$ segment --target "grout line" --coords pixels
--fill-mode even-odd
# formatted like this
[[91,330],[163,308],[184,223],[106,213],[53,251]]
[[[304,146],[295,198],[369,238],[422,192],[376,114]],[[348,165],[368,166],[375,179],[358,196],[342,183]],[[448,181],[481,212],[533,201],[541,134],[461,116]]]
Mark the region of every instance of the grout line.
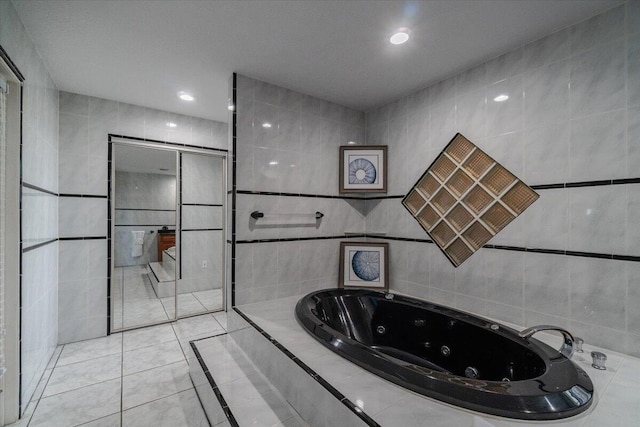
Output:
[[[195,392],[195,387],[193,386],[193,382],[191,382],[192,386],[193,387],[187,388],[189,389],[179,391],[166,396],[161,397],[142,403],[126,409],[121,411],[121,414],[132,409],[140,407],[148,404],[154,402],[164,399],[192,390]],[[122,414],[121,416],[121,424],[122,422]],[[93,420],[89,422],[96,421],[94,420]],[[204,406],[203,408],[203,413],[204,411]],[[101,417],[104,418],[106,417]]]
[[[35,414],[44,393],[48,385],[55,368],[60,355],[65,345],[62,345],[62,349],[60,350],[60,354],[59,353],[58,358],[51,369],[51,371],[41,392],[35,403],[35,405],[32,412],[29,416],[29,420],[27,422],[26,427],[28,427],[31,422],[32,419]],[[45,371],[46,373],[46,369],[45,367]]]

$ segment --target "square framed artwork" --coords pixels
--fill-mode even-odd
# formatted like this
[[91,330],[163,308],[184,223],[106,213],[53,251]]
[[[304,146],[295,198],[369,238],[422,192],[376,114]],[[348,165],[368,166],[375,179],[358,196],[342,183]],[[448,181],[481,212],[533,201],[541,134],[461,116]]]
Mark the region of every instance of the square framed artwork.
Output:
[[339,185],[339,193],[346,193],[368,192],[375,193],[386,193],[387,189],[387,166],[386,162],[387,150],[387,146],[340,146]]
[[388,274],[389,276],[389,248],[388,243],[354,242],[340,242],[340,255],[339,288],[362,288],[388,291],[389,287]]

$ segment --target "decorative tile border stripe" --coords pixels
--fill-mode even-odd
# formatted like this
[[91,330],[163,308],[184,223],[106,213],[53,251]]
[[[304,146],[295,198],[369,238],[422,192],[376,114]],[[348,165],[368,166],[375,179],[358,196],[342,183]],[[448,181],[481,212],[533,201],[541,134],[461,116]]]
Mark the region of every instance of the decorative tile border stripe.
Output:
[[198,350],[195,344],[195,341],[190,341],[190,345],[194,354],[216,397],[229,423],[233,427],[240,427],[238,423],[230,409],[220,390],[203,360],[201,355]]
[[[592,258],[618,260],[625,261],[640,262],[640,256],[611,254],[590,252],[537,248],[531,248],[515,246],[486,244],[482,248],[521,252],[538,253],[570,256]],[[235,240],[237,244],[269,243],[315,240],[343,239],[360,238],[377,239],[398,241],[422,243],[433,244],[434,242],[429,239],[420,239],[400,237],[362,233],[364,234],[312,237],[286,238],[260,239],[250,240]],[[228,239],[226,243],[232,243]]]
[[237,107],[237,73],[233,71],[231,79],[231,104],[233,108],[230,113],[231,117],[231,142],[232,146],[231,155],[231,216],[231,249],[230,253],[231,261],[230,271],[231,291],[231,307],[235,306],[236,296],[236,217],[237,185]]
[[182,206],[200,206],[217,207],[221,207],[224,205],[220,204],[210,204],[192,203],[182,203]]
[[60,237],[59,240],[61,241],[65,241],[86,240],[106,240],[108,236],[83,236],[79,237]]
[[43,188],[26,182],[22,182],[22,187],[38,191],[44,193],[54,196],[59,196],[59,194],[57,193]]
[[238,190],[236,193],[246,195],[257,195],[272,196],[295,197],[321,198],[332,199],[355,200],[369,201],[370,200],[395,199],[402,199],[405,195],[395,195],[379,196],[369,197],[361,196],[363,197],[353,196],[332,195],[301,193],[273,192],[267,191]]
[[60,193],[59,196],[60,197],[82,198],[99,198],[106,199],[109,197],[106,195],[82,194]]
[[[116,211],[124,210],[131,211],[152,211],[171,212],[175,212],[175,209],[152,209],[132,208],[115,208]],[[105,198],[107,197],[106,195]]]
[[[62,237],[50,239],[30,246],[25,247],[22,249],[22,253],[26,253],[28,252],[58,241],[67,241],[90,240],[106,240],[108,236],[81,236],[77,237]],[[23,244],[24,247],[24,241]]]
[[530,186],[535,190],[556,189],[565,188],[574,188],[589,187],[602,186],[615,185],[636,184],[640,184],[640,178],[626,178],[624,179],[598,180],[591,181],[573,182],[551,184],[533,185]]
[[375,200],[394,199],[401,199],[405,197],[405,195],[390,195],[388,196],[383,196],[367,197],[363,200],[369,201],[370,200]]
[[232,308],[248,323],[284,354],[288,357],[329,392],[345,406],[365,423],[369,426],[374,427],[382,427],[361,409],[347,398],[339,391],[312,369],[298,358],[290,351],[254,322],[237,307]]
[[250,195],[274,196],[293,197],[320,198],[330,199],[357,200],[368,200],[363,197],[349,196],[330,195],[326,195],[303,193],[298,193],[276,192],[260,191],[240,190],[235,191],[237,194]]
[[364,238],[368,236],[365,234],[351,234],[349,235],[328,236],[312,237],[283,238],[264,239],[248,240],[236,240],[235,243],[238,244],[265,243],[282,242],[317,240],[344,239],[357,238]]
[[109,143],[114,138],[119,138],[131,140],[136,141],[154,143],[178,147],[195,148],[205,150],[228,153],[228,150],[224,149],[214,148],[206,146],[201,146],[168,141],[145,138],[136,137],[114,134],[108,134]]
[[[37,249],[55,242],[59,239],[55,238],[24,248],[23,247],[22,252],[23,254],[33,250]],[[23,244],[24,246],[24,241]]]
[[144,227],[142,226],[151,227],[160,227],[170,225],[172,224],[169,224],[164,223],[162,224],[114,224],[115,227],[133,227],[137,226]]
[[[559,255],[579,257],[616,260],[625,261],[640,262],[640,256],[624,255],[610,254],[590,252],[563,250],[536,248],[531,248],[515,246],[486,244],[482,248],[489,249],[493,249],[520,252],[537,253]],[[428,239],[416,239],[390,236],[370,235],[365,234],[364,237],[399,241],[426,243],[434,243]]]
[[183,232],[187,232],[206,231],[223,231],[223,228],[203,228],[199,229],[184,229],[180,230]]

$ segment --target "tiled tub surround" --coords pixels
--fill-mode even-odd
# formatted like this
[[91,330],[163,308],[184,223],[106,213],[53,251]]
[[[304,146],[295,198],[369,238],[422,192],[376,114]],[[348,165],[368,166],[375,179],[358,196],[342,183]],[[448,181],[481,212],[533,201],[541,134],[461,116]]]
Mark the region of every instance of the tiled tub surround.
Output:
[[[311,410],[313,406],[326,410],[327,405],[336,410],[340,406],[347,408],[327,390],[318,391],[314,388],[326,383],[359,407],[379,426],[421,426],[429,419],[429,425],[437,426],[476,427],[537,426],[540,422],[528,422],[495,417],[463,410],[413,393],[384,380],[362,369],[325,348],[300,327],[294,316],[294,307],[301,295],[277,300],[260,302],[238,307],[240,311],[272,338],[273,342],[263,336],[236,314],[229,313],[228,324],[229,335],[247,353],[261,370],[307,421],[304,411]],[[572,426],[591,426],[614,425],[622,427],[635,426],[640,415],[636,403],[639,393],[640,363],[639,359],[596,347],[587,342],[584,347],[584,353],[576,353],[572,360],[585,370],[594,382],[597,400],[587,412],[574,418],[544,423],[549,425]],[[604,351],[608,356],[606,371],[599,371],[591,367],[591,359],[589,355],[592,350]],[[320,418],[312,425],[366,425],[360,417],[342,419],[340,424],[331,424]],[[555,347],[558,342],[557,337],[542,333],[535,336]],[[296,384],[307,384],[310,391],[296,395]],[[315,378],[298,366],[300,361],[316,374]],[[322,412],[324,417],[331,416],[329,412]],[[323,393],[334,400],[329,402]],[[517,329],[523,329],[517,326],[508,325]]]
[[[226,124],[108,100],[65,92],[61,92],[59,103],[59,125],[60,145],[58,179],[60,193],[67,196],[61,199],[66,205],[61,205],[59,224],[61,237],[107,236],[107,172],[108,134],[116,134],[226,150],[228,143]],[[71,268],[78,259],[87,261],[87,268],[81,276],[68,272],[75,278],[68,280],[59,279],[60,297],[58,303],[59,320],[58,343],[62,344],[106,335],[107,329],[106,315],[107,299],[107,239],[99,241],[60,241],[60,271]],[[73,289],[81,289],[86,298],[74,298]],[[174,129],[165,125],[170,121],[178,124]]]
[[281,394],[249,359],[239,347],[230,335],[226,334],[190,342],[196,358],[189,360],[190,376],[211,426],[244,426],[309,427]]
[[[365,202],[359,197],[343,197],[338,194],[338,151],[340,145],[364,143],[364,117],[363,113],[307,95],[240,75],[235,75],[235,157],[236,161],[235,178],[235,226],[236,233],[234,290],[236,305],[314,290],[319,284],[319,280],[337,276],[339,238],[344,238],[345,232],[364,232]],[[270,214],[294,214],[322,212],[325,216],[317,222],[312,218],[285,215],[255,220],[249,214],[256,210]],[[268,122],[272,127],[263,127]]]
[[[520,325],[549,323],[565,327],[588,342],[640,357],[640,262],[640,245],[637,216],[640,188],[637,156],[640,148],[640,9],[637,2],[628,2],[591,19],[555,33],[368,113],[367,118],[367,144],[389,146],[389,194],[405,194],[456,132],[460,132],[537,191],[541,198],[490,241],[488,245],[504,245],[514,250],[481,249],[455,270],[433,244],[408,240],[429,238],[396,199],[366,201],[366,233],[383,232],[391,239],[391,289]],[[501,93],[510,97],[502,103],[493,101]],[[592,253],[605,259],[588,258]],[[538,248],[552,253],[535,253]]]
[[[49,358],[55,349],[57,337],[57,286],[58,244],[55,240],[58,236],[58,178],[58,90],[22,24],[11,2],[3,0],[0,4],[0,44],[25,79],[22,89],[22,125],[21,168],[23,186],[22,191],[21,244],[24,251],[20,266],[23,276],[21,282],[21,339],[20,398],[24,407],[32,395]],[[8,407],[5,414],[11,413]]]

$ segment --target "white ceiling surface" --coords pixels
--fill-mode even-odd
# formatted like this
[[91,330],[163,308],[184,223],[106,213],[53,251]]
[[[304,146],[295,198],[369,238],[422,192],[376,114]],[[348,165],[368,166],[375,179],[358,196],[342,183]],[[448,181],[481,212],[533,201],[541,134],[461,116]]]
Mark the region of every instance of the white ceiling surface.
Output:
[[[175,151],[156,149],[135,147],[126,145],[114,145],[114,155],[116,171],[153,174],[172,175],[176,176],[177,164],[177,157]],[[163,171],[159,169],[169,169]]]
[[[14,0],[15,7],[60,90],[84,94],[221,121],[227,121],[228,78],[234,71],[364,111],[380,105],[555,31],[590,17],[622,2],[618,0],[536,0],[314,1],[309,0],[285,1],[172,1]],[[392,46],[387,39],[397,27],[410,27],[412,36],[406,45]],[[178,100],[175,93],[181,90],[193,91],[196,103],[188,104]]]

